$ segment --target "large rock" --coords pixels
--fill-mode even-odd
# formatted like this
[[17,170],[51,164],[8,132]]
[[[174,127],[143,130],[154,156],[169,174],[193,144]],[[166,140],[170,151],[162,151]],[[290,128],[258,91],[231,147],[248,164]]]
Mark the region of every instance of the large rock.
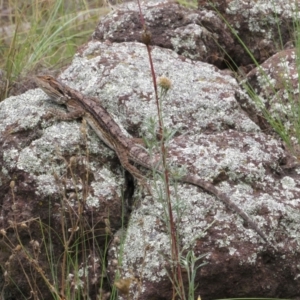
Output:
[[[187,171],[211,182],[250,215],[276,246],[277,250],[270,247],[234,213],[214,196],[199,188],[183,183],[171,187],[171,196],[178,232],[179,245],[184,249],[183,257],[189,249],[197,255],[208,253],[204,260],[210,264],[199,269],[196,278],[198,285],[196,293],[207,299],[219,297],[261,295],[266,297],[295,296],[300,288],[297,279],[299,254],[299,170],[287,163],[293,159],[278,140],[265,134],[239,106],[237,95],[244,94],[234,79],[211,65],[186,59],[171,50],[153,47],[152,53],[156,76],[167,75],[172,82],[172,86],[163,102],[164,127],[177,131],[168,143],[169,162],[173,165],[185,167]],[[124,174],[115,154],[104,145],[92,131],[79,121],[65,122],[43,118],[51,105],[42,90],[36,89],[19,96],[7,99],[0,104],[1,157],[1,182],[2,228],[8,231],[12,246],[7,247],[0,263],[7,267],[4,271],[23,287],[22,292],[29,295],[24,273],[14,274],[19,262],[26,263],[27,270],[35,269],[36,262],[28,260],[26,253],[35,254],[34,241],[38,241],[41,249],[38,262],[49,279],[51,274],[46,248],[52,249],[58,266],[61,262],[64,245],[58,237],[62,236],[62,219],[69,233],[77,229],[75,220],[80,220],[79,234],[91,233],[85,241],[85,247],[90,255],[79,256],[78,264],[86,270],[89,280],[85,282],[94,300],[98,291],[96,287],[101,277],[101,265],[99,249],[105,247],[105,232],[116,232],[122,225],[122,202],[134,203],[126,237],[119,251],[118,237],[111,243],[108,260],[108,274],[112,280],[118,270],[122,279],[131,281],[130,294],[133,299],[170,299],[172,290],[167,272],[170,268],[170,240],[164,198],[157,196],[162,184],[153,182],[152,172],[143,170],[154,191],[154,197],[145,197],[131,179],[124,182]],[[60,76],[61,80],[85,94],[97,97],[101,103],[132,136],[152,138],[150,117],[157,125],[157,115],[151,75],[146,48],[142,43],[117,43],[90,41],[75,57],[70,67]],[[58,233],[51,243],[41,235],[40,226],[34,225],[38,217],[40,224],[47,224]],[[14,249],[19,243],[18,224],[30,224],[27,234],[21,236],[22,246],[17,256]],[[122,258],[120,266],[117,259],[121,252]],[[6,283],[6,291],[14,285]],[[45,286],[43,290],[46,294],[50,287]],[[10,290],[16,297],[18,290]],[[76,272],[71,268],[70,275]]]
[[[180,54],[194,60],[198,60],[211,63],[219,67],[224,67],[226,63],[224,48],[230,55],[234,46],[234,40],[230,30],[226,27],[220,17],[214,12],[205,10],[201,11],[185,8],[172,1],[166,0],[148,1],[142,4],[144,15],[145,23],[152,36],[150,44],[171,49]],[[141,41],[143,28],[139,14],[138,6],[136,2],[129,2],[117,7],[117,9],[100,21],[93,35],[93,38],[101,41],[106,40],[119,43],[120,42]]]
[[[171,49],[184,56],[194,60],[198,60],[210,63],[220,68],[244,68],[248,70],[256,63],[261,63],[285,47],[290,47],[296,39],[293,32],[294,22],[297,18],[297,11],[296,2],[278,1],[274,4],[272,1],[256,0],[237,1],[233,0],[227,1],[206,1],[198,0],[198,9],[185,8],[170,0],[142,1],[142,8],[145,23],[152,34],[152,45]],[[121,42],[140,41],[143,29],[137,2],[129,2],[117,7],[113,12],[99,22],[94,33],[93,38],[101,41],[108,40],[112,42]]]
[[275,54],[259,66],[255,68],[247,74],[241,84],[252,90],[253,99],[245,98],[241,97],[240,102],[243,107],[248,111],[251,118],[257,124],[264,130],[275,130],[279,133],[286,143],[292,147],[295,153],[299,153],[299,124],[299,79],[297,61],[297,49],[286,49]]
[[198,8],[199,10],[218,14],[219,18],[227,25],[231,33],[235,32],[235,40],[232,52],[226,51],[235,62],[237,66],[247,66],[256,62],[261,63],[285,47],[288,47],[295,42],[294,27],[299,20],[298,11],[298,2],[284,1],[246,0],[230,0],[226,1],[220,0],[213,1],[198,0]]
[[[299,298],[299,176],[300,170],[297,160],[288,151],[263,116],[261,106],[248,97],[242,88],[249,83],[271,115],[279,118],[293,139],[294,150],[298,153],[296,142],[297,133],[291,123],[294,103],[298,101],[298,78],[295,51],[291,49],[276,53],[284,44],[292,45],[294,38],[292,31],[295,7],[285,1],[270,2],[262,1],[214,1],[215,8],[205,1],[198,0],[199,8],[194,10],[181,7],[171,1],[149,1],[141,4],[147,28],[152,34],[152,54],[156,76],[167,76],[173,84],[162,102],[164,126],[173,133],[167,144],[169,164],[175,173],[177,166],[212,183],[248,214],[266,234],[275,248],[268,245],[232,211],[214,196],[199,188],[186,184],[172,183],[170,191],[182,260],[192,253],[197,257],[207,253],[196,265],[208,263],[197,270],[195,295],[200,295],[204,299],[253,296]],[[153,196],[146,196],[130,175],[124,172],[114,152],[107,148],[87,125],[79,121],[67,122],[49,119],[47,111],[54,106],[40,89],[36,89],[0,103],[0,201],[1,206],[0,231],[2,238],[0,242],[1,287],[3,299],[17,299],[35,294],[44,299],[75,296],[108,299],[109,284],[116,279],[119,289],[128,292],[131,299],[172,299],[172,288],[169,275],[171,267],[169,226],[162,179],[141,168],[153,190]],[[61,80],[87,95],[94,96],[133,137],[145,137],[153,143],[157,130],[157,113],[148,56],[145,45],[139,43],[143,28],[136,3],[125,3],[99,22],[90,44],[82,46],[68,69],[60,76]],[[215,67],[225,68],[228,64],[239,70],[243,80],[240,87],[229,71],[221,71]],[[251,58],[232,32],[234,30],[252,53]],[[248,73],[253,66],[253,58],[262,65]],[[160,157],[155,147],[149,150],[152,156]],[[109,245],[107,263],[103,263],[105,254]],[[187,276],[184,272],[184,281],[188,287]],[[120,300],[128,297],[120,293]]]

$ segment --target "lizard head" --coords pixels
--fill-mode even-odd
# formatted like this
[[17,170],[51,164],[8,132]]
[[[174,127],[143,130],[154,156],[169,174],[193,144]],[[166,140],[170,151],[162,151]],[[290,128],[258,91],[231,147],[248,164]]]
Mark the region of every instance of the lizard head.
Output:
[[64,85],[53,77],[48,75],[43,75],[39,76],[36,76],[36,82],[39,88],[41,88],[50,98],[52,100],[59,104],[64,104],[68,101],[67,100],[64,93]]

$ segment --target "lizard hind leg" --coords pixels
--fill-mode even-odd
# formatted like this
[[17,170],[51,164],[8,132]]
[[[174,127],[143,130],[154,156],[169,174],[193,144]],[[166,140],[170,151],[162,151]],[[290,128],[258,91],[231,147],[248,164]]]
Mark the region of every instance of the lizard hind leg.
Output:
[[142,174],[135,166],[130,163],[127,153],[126,154],[126,149],[115,149],[115,150],[120,161],[123,167],[137,180],[139,184],[145,188],[150,195],[152,195],[152,193],[150,187],[147,183],[145,178]]

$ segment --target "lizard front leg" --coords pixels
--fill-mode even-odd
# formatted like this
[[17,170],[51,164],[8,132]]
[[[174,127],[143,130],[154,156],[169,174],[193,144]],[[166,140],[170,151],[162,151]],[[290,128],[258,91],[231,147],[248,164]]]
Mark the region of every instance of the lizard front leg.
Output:
[[84,116],[85,113],[84,110],[76,110],[68,112],[64,112],[60,110],[52,108],[48,110],[48,113],[52,115],[56,119],[66,121],[71,121],[75,119],[77,119]]

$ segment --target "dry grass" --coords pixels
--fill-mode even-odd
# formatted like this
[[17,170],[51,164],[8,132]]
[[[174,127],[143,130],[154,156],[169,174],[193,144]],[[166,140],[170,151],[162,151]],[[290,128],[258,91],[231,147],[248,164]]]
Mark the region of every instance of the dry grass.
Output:
[[102,0],[85,1],[85,0],[76,1],[52,0],[45,1],[29,0],[24,1],[12,0],[5,0],[0,3],[0,28],[1,32],[0,43],[0,100],[6,98],[9,94],[10,88],[20,77],[46,69],[59,69],[68,64],[75,53],[78,46],[86,42],[98,23],[100,17],[107,14],[109,10]]

